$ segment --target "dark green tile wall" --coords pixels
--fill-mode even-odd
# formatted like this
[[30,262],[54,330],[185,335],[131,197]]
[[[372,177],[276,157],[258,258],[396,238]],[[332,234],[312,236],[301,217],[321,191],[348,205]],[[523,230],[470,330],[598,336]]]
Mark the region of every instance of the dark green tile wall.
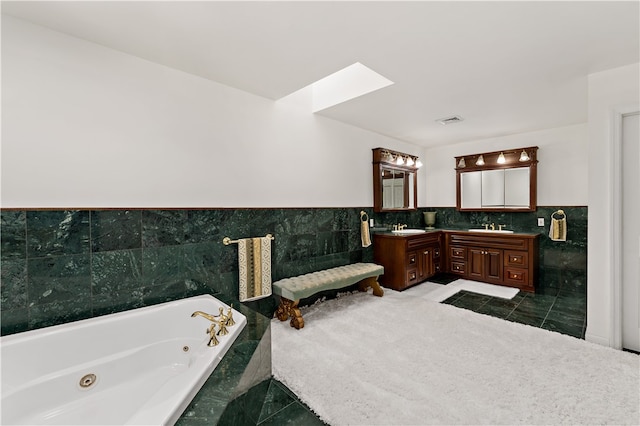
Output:
[[[355,262],[372,260],[372,248],[362,250],[359,233],[359,208],[314,208],[308,209],[155,209],[130,210],[120,209],[98,210],[1,210],[1,276],[0,287],[3,335],[77,320],[206,293],[221,294],[238,298],[237,245],[224,246],[221,241],[226,235],[233,239],[274,234],[272,260],[273,280]],[[270,317],[275,307],[274,299],[269,298],[248,305]]]
[[[206,293],[221,294],[238,298],[237,245],[223,246],[222,239],[226,236],[237,238],[274,234],[272,260],[273,280],[360,261],[373,261],[373,249],[361,247],[359,213],[363,209],[379,224],[405,223],[412,227],[424,227],[422,211],[437,211],[436,228],[463,229],[478,227],[484,223],[500,223],[517,232],[540,232],[540,292],[552,292],[562,287],[586,295],[587,207],[549,206],[530,213],[482,213],[459,212],[454,208],[429,208],[410,213],[373,213],[372,208],[246,209],[217,209],[1,210],[1,275],[0,288],[3,335],[67,322]],[[547,237],[550,214],[559,208],[566,210],[568,224],[568,242],[553,242]],[[270,317],[276,305],[272,297],[248,304],[252,308]],[[537,217],[544,217],[546,227],[537,227]]]

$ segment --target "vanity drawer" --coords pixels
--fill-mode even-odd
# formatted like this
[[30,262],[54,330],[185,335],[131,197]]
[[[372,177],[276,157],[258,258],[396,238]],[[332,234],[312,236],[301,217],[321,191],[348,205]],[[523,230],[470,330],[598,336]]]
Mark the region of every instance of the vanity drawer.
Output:
[[413,267],[414,269],[417,265],[418,259],[416,250],[415,251],[407,253],[406,264],[406,266],[409,268]]
[[449,249],[449,258],[451,259],[455,259],[466,260],[466,247],[454,246],[450,246]]
[[506,284],[515,284],[519,286],[528,285],[528,269],[509,267],[504,267],[504,273],[503,277]]
[[465,275],[465,269],[466,263],[464,262],[456,261],[452,260],[450,263],[450,272],[456,274]]
[[407,285],[411,285],[417,283],[418,279],[418,274],[417,269],[409,269],[407,270],[406,283]]
[[504,266],[510,266],[524,268],[528,268],[528,252],[524,251],[504,250]]

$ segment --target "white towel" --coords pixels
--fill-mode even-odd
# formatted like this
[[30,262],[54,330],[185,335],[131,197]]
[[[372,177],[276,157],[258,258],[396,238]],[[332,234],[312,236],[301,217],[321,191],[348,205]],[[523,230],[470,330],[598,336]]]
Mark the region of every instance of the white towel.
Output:
[[271,237],[260,237],[258,238],[247,238],[238,240],[239,285],[239,298],[240,302],[255,300],[272,295],[271,268]]

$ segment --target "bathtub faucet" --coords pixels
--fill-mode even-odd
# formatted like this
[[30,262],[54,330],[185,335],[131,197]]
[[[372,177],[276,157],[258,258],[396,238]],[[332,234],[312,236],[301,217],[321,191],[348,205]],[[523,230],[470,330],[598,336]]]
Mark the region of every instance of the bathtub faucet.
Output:
[[215,329],[215,325],[221,323],[216,318],[216,316],[208,314],[204,312],[200,311],[196,311],[192,313],[191,317],[201,316],[210,321],[211,321],[210,327],[206,329],[206,333],[210,335],[208,346],[212,347],[218,345],[219,342],[216,336],[217,333]]
[[208,314],[202,311],[196,311],[191,314],[191,317],[201,316],[212,322],[215,322],[216,320],[215,316]]

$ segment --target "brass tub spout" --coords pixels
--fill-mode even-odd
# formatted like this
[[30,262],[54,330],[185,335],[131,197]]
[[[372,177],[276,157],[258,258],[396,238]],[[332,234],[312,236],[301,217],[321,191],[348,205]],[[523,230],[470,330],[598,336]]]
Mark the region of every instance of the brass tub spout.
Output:
[[212,322],[214,322],[216,321],[216,317],[212,315],[206,313],[202,311],[196,311],[191,314],[191,317],[201,316]]

